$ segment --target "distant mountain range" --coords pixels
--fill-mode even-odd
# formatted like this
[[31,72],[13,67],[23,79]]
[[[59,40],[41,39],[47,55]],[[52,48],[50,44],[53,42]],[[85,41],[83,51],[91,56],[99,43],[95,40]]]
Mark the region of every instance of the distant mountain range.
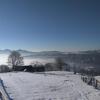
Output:
[[[50,58],[55,58],[59,57],[63,59],[67,62],[70,62],[75,63],[80,65],[81,64],[85,64],[95,66],[100,66],[100,50],[90,50],[86,51],[72,52],[67,52],[53,51],[47,51],[35,52],[24,50],[20,50],[22,49],[18,50],[15,51],[19,51],[17,52],[21,53],[21,55],[25,58],[33,59],[34,58],[41,58],[45,59]],[[4,50],[0,50],[0,54],[5,54],[9,55],[12,51],[13,50],[6,49]]]
[[[84,55],[89,54],[99,54],[100,52],[100,50],[92,50],[84,51],[72,52],[68,52],[54,51],[48,51],[34,52],[26,50],[25,50],[20,49],[15,51],[19,52],[22,56],[27,57],[37,57],[35,56],[40,57],[44,56],[49,57],[59,57],[57,56],[62,57],[62,56],[65,57],[67,55],[75,55],[86,54]],[[0,54],[9,54],[13,51],[12,50],[8,49],[3,49],[5,50],[0,50]]]
[[[39,58],[44,57],[51,57],[64,56],[66,54],[64,52],[56,51],[47,51],[35,52],[24,50],[18,49],[20,50],[15,50],[18,52],[24,57],[41,57]],[[0,54],[8,54],[8,55],[13,51],[9,49],[4,49],[6,50],[0,50]]]

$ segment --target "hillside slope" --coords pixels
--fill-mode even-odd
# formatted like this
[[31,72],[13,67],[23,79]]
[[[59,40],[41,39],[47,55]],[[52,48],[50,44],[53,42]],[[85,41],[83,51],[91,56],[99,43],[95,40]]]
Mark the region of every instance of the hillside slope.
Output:
[[11,97],[15,100],[100,100],[100,91],[95,89],[91,86],[86,85],[88,84],[83,83],[80,77],[80,75],[74,75],[73,73],[67,72],[56,72],[38,73],[32,73],[20,72],[14,73],[14,72],[12,73],[0,74],[0,76],[3,80],[6,87],[7,91]]

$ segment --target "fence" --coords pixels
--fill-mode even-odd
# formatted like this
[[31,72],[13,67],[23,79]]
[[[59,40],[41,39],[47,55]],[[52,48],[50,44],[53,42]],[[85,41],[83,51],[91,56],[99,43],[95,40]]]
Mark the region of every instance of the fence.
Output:
[[0,96],[1,100],[12,100],[9,96],[5,88],[2,80],[0,78]]
[[82,74],[81,78],[83,81],[84,82],[88,84],[89,85],[91,85],[97,89],[99,89],[100,91],[100,81],[94,77],[92,76],[84,76],[86,75],[83,76]]

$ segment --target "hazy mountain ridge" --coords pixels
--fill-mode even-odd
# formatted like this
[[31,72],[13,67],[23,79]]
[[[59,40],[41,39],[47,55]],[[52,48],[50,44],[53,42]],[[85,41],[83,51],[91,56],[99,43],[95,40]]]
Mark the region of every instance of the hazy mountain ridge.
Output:
[[[20,53],[21,53],[22,56],[27,57],[33,57],[36,56],[34,57],[38,56],[36,57],[40,56],[38,57],[42,56],[40,57],[45,56],[52,56],[50,57],[55,56],[64,55],[64,52],[56,51],[48,51],[34,52],[26,50],[24,50],[18,49],[20,50],[15,50],[18,51]],[[13,50],[7,49],[3,50],[0,50],[0,54],[10,54],[12,51]]]
[[[47,51],[35,52],[24,50],[18,49],[20,50],[15,50],[22,54],[23,57],[27,57],[30,58],[28,57],[33,58],[34,57],[39,58],[43,58],[41,57],[46,58],[54,58],[59,57],[64,58],[68,60],[78,62],[79,60],[83,60],[83,63],[85,61],[90,62],[88,61],[92,62],[93,60],[97,60],[96,61],[100,59],[100,50],[92,50],[88,51],[90,50],[86,51],[72,52],[67,52],[53,51]],[[10,54],[12,50],[8,49],[4,49],[6,50],[0,50],[0,54]]]
[[[63,59],[67,62],[70,62],[75,63],[81,65],[85,64],[89,65],[98,66],[100,65],[100,50],[93,50],[74,52],[67,52],[53,51],[47,51],[35,52],[24,50],[23,50],[20,49],[15,51],[19,51],[17,52],[21,53],[22,56],[27,59],[34,59],[39,58],[47,60],[47,58],[53,59],[52,58],[54,59],[58,57],[62,58]],[[9,55],[10,54],[12,50],[6,49],[4,50],[0,50],[0,54]],[[1,56],[1,62],[2,60],[2,55]]]
[[[100,54],[100,50],[92,50],[84,51],[72,52],[68,52],[54,51],[48,51],[34,52],[26,50],[18,49],[20,50],[15,50],[17,51],[23,55],[23,56],[28,57],[41,56],[47,56],[51,57],[58,56],[62,57],[62,56],[66,57],[64,56],[75,55],[84,55],[88,54],[86,55],[93,54]],[[8,49],[3,49],[5,50],[0,50],[0,54],[9,54],[13,51],[12,50]]]

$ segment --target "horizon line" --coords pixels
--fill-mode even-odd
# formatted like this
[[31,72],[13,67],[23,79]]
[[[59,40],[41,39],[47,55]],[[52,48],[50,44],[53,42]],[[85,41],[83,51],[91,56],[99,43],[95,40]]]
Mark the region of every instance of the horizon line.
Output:
[[4,50],[17,51],[19,50],[31,52],[48,52],[52,51],[57,52],[78,52],[91,51],[95,51],[100,50],[99,48],[97,49],[93,49],[81,50],[69,50],[71,51],[67,50],[63,50],[65,51],[59,50],[35,50],[35,51],[27,49],[0,49],[0,50],[4,51]]

